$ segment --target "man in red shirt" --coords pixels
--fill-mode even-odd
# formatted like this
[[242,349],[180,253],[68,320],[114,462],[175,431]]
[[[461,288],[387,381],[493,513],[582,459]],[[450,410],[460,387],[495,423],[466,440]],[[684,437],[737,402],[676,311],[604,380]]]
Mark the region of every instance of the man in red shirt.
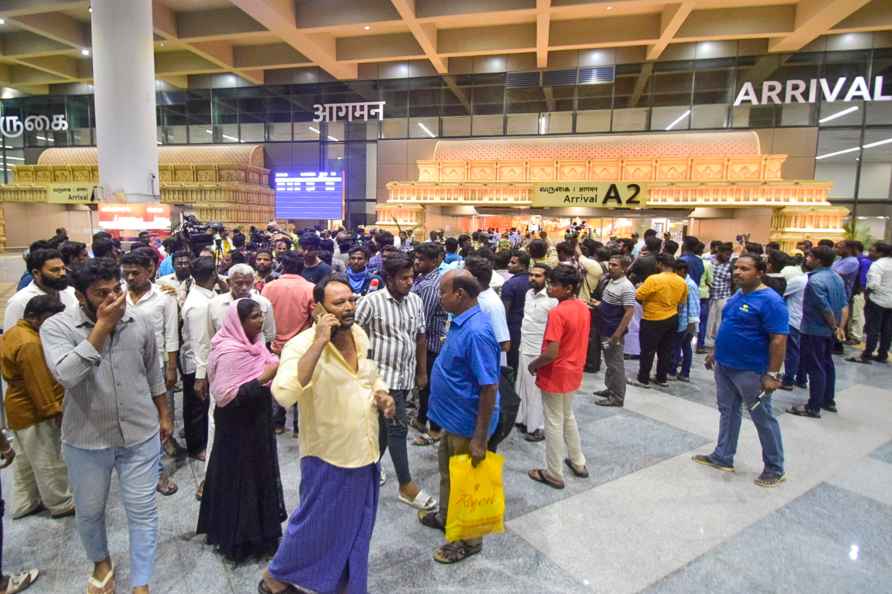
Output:
[[[536,384],[542,391],[545,418],[546,468],[530,470],[528,474],[532,480],[546,484],[556,489],[564,489],[563,472],[564,463],[578,477],[585,478],[589,476],[584,455],[581,449],[579,433],[572,407],[572,397],[582,384],[583,372],[587,355],[591,316],[588,308],[577,296],[581,280],[578,272],[573,266],[562,264],[549,271],[548,295],[558,300],[558,305],[549,312],[543,343],[542,354],[528,365],[529,372],[537,376]],[[563,457],[565,445],[567,450],[567,457]]]
[[[262,296],[267,298],[272,304],[274,318],[276,322],[276,337],[271,346],[272,352],[279,355],[287,342],[311,325],[314,304],[313,295],[314,285],[301,276],[302,262],[300,256],[293,252],[287,252],[278,257],[284,271],[281,277],[266,284],[263,289]],[[275,434],[281,434],[285,431],[286,410],[273,401],[273,421]],[[298,430],[297,409],[295,405],[293,423],[293,434],[297,438]]]

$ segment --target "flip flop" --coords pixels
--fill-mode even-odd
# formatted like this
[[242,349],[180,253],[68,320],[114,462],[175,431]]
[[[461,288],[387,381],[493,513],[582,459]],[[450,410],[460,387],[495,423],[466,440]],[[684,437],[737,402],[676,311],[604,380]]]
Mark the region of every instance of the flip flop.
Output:
[[270,590],[263,579],[261,579],[258,584],[258,594],[305,594],[305,591],[297,589],[294,586],[288,585],[283,589],[276,593]]
[[418,446],[429,446],[434,445],[439,441],[435,439],[428,433],[422,433],[415,437],[411,445]]
[[419,511],[417,514],[419,521],[423,526],[445,532],[445,528],[438,516],[436,511]]
[[473,555],[479,554],[482,550],[482,544],[471,546],[461,541],[457,541],[448,543],[438,548],[434,553],[433,558],[436,562],[444,564],[453,564],[461,561]]
[[557,490],[561,490],[565,488],[565,484],[562,482],[558,482],[554,481],[547,476],[545,469],[533,469],[528,472],[529,478],[533,480],[547,485]]
[[398,496],[398,500],[412,507],[417,510],[426,511],[431,511],[437,507],[437,500],[423,489],[420,489],[415,498],[411,500],[400,493]]
[[566,466],[570,469],[575,476],[581,478],[589,478],[589,473],[586,467],[584,465],[581,471],[575,466],[569,458],[565,458],[564,462]]
[[40,574],[38,569],[31,569],[30,570],[14,575],[10,575],[5,594],[16,594],[25,590],[35,583]]
[[115,582],[115,567],[112,562],[111,568],[104,580],[100,582],[91,576],[89,577],[86,590],[87,594],[114,594],[116,585]]

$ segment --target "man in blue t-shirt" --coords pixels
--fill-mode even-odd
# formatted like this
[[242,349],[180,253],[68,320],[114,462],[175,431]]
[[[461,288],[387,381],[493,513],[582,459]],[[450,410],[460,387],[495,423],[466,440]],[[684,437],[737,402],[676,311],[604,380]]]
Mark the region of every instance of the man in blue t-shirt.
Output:
[[[420,511],[418,515],[420,522],[427,527],[443,530],[447,522],[450,491],[449,458],[458,455],[470,455],[474,467],[485,458],[488,439],[494,433],[499,421],[500,346],[497,341],[488,315],[480,309],[477,300],[480,289],[476,279],[467,270],[452,270],[442,276],[439,287],[440,303],[445,311],[453,315],[448,333],[434,364],[430,380],[428,417],[443,428],[438,457],[441,480],[439,511]],[[435,551],[433,560],[447,564],[455,563],[482,551],[482,539],[477,538],[446,543]]]
[[771,395],[781,384],[780,368],[784,360],[788,327],[788,313],[783,299],[773,290],[762,283],[767,265],[759,258],[745,253],[737,259],[734,265],[734,281],[739,290],[728,299],[722,312],[722,321],[716,338],[715,351],[706,358],[707,370],[714,367],[720,423],[717,445],[710,455],[694,455],[693,461],[729,472],[734,472],[733,460],[736,450],[741,422],[741,403],[746,404],[758,433],[763,453],[764,470],[755,481],[758,486],[773,487],[785,480],[783,447],[780,426],[772,413]]

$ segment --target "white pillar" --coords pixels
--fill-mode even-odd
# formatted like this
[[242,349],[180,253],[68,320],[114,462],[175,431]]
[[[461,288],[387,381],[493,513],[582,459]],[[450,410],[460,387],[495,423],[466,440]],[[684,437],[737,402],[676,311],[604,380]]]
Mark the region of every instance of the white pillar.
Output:
[[152,0],[92,0],[92,56],[95,87],[96,136],[100,182],[104,199],[124,198],[129,202],[144,202],[158,200],[158,160],[152,10]]

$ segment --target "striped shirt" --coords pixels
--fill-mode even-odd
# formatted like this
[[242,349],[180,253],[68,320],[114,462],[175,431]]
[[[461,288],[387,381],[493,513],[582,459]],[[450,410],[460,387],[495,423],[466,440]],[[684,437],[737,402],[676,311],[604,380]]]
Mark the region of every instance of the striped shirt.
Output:
[[370,350],[369,357],[377,363],[378,370],[383,380],[391,390],[408,390],[415,387],[416,369],[416,338],[425,333],[425,322],[422,299],[412,292],[400,300],[395,299],[386,287],[381,290],[369,294],[362,299],[356,309],[355,320],[363,329],[370,338]]
[[62,424],[62,442],[81,449],[98,449],[131,447],[144,442],[159,432],[159,416],[152,398],[167,394],[154,333],[147,316],[128,308],[110,336],[106,340],[100,352],[87,340],[95,325],[80,309],[75,313],[64,312],[51,317],[41,326],[40,335],[48,367],[55,378],[65,389]]
[[726,299],[730,297],[732,293],[731,262],[726,262],[722,263],[716,262],[713,268],[713,284],[711,290],[711,299],[717,300]]
[[447,314],[440,305],[439,288],[441,273],[440,269],[435,269],[429,273],[420,275],[415,279],[412,289],[412,293],[417,294],[422,300],[425,320],[428,352],[439,353],[442,344],[446,335]]

